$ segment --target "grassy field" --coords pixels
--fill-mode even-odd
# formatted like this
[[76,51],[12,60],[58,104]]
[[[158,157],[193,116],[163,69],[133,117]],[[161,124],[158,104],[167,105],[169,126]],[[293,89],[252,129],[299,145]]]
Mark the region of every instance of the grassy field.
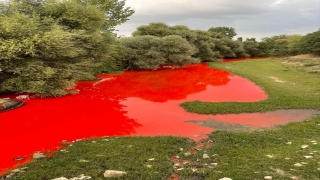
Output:
[[[320,69],[319,63],[320,59],[307,60],[287,59],[271,59],[267,60],[239,61],[238,62],[224,63],[217,62],[209,64],[211,67],[225,70],[249,79],[251,80],[263,88],[268,95],[268,100],[257,102],[229,102],[217,103],[196,101],[183,103],[182,107],[188,111],[203,114],[222,114],[250,112],[261,112],[279,109],[320,109],[320,73],[308,73],[310,65],[315,63],[309,63],[310,61],[318,63],[318,66],[312,66],[316,69]],[[296,62],[298,61],[305,66],[300,66],[298,71],[294,63],[289,63],[287,62]]]
[[[176,173],[180,175],[180,179],[193,180],[210,179],[215,180],[228,177],[234,180],[260,180],[267,176],[272,176],[272,179],[289,180],[295,179],[315,180],[320,179],[320,116],[298,123],[292,123],[288,125],[262,131],[243,132],[218,131],[209,135],[209,139],[203,140],[204,146],[200,146],[201,142],[196,143],[184,138],[172,137],[130,137],[94,139],[74,143],[62,151],[57,152],[51,157],[37,160],[28,165],[24,173],[15,173],[11,179],[22,180],[48,180],[60,177],[72,178],[81,175],[90,176],[94,179],[104,179],[103,174],[106,169],[125,171],[127,175],[113,179],[135,179],[166,180]],[[278,109],[305,108],[320,109],[320,75],[316,73],[309,73],[308,65],[296,67],[296,63],[287,63],[297,61],[301,64],[308,64],[310,60],[272,59],[225,63],[215,63],[209,64],[215,68],[224,69],[247,78],[253,81],[264,89],[270,97],[265,101],[252,103],[230,103],[188,102],[181,105],[188,110],[200,113],[228,113],[257,112]],[[314,61],[318,63],[320,59]]]

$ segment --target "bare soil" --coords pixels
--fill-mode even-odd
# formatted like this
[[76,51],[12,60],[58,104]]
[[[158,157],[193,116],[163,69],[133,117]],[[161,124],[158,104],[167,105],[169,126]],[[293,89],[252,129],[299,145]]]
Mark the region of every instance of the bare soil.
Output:
[[320,58],[320,56],[318,56],[310,54],[300,54],[302,55],[291,56],[290,58],[302,59],[307,58]]

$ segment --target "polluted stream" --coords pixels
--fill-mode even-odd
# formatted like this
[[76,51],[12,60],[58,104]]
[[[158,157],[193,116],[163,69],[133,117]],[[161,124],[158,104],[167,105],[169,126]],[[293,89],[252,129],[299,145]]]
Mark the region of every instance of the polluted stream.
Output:
[[[193,64],[181,68],[168,66],[152,71],[126,71],[121,74],[104,74],[96,76],[102,80],[91,82],[77,82],[78,94],[55,98],[39,98],[31,95],[23,94],[25,105],[13,110],[0,113],[0,145],[0,175],[8,168],[12,168],[31,159],[33,153],[38,151],[43,152],[50,150],[56,151],[64,140],[69,142],[84,138],[108,136],[166,136],[170,135],[187,137],[194,140],[206,139],[208,134],[217,129],[232,129],[270,127],[296,121],[300,121],[313,115],[312,110],[300,110],[280,111],[261,113],[217,115],[204,115],[186,112],[179,104],[189,101],[224,102],[254,102],[264,100],[268,97],[263,90],[252,82],[246,79],[225,71],[211,68],[204,64]],[[22,95],[12,94],[8,97],[12,99]]]

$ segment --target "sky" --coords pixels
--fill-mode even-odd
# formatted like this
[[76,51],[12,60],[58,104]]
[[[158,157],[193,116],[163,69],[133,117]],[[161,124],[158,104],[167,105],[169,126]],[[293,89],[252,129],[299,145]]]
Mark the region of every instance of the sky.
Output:
[[178,25],[185,25],[192,29],[207,30],[212,27],[226,26],[235,28],[238,35],[237,37],[250,38],[255,37],[258,41],[263,37],[269,37],[275,35],[285,34],[289,35],[296,34],[304,35],[316,31],[320,28],[320,0],[126,0],[126,6],[135,10],[134,14],[130,16],[128,21],[116,28],[118,30],[117,35],[130,37],[132,32],[138,27],[142,25],[147,25],[152,22],[163,22],[171,26]]

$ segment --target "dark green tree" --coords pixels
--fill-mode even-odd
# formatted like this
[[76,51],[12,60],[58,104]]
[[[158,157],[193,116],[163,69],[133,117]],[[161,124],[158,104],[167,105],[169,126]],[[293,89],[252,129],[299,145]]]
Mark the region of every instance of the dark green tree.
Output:
[[284,56],[289,55],[288,46],[288,44],[289,40],[288,35],[283,34],[285,35],[278,35],[270,37],[266,37],[262,38],[262,42],[266,43],[268,48],[268,54],[271,56]]
[[215,32],[219,35],[230,38],[230,39],[234,39],[232,38],[235,37],[237,34],[234,28],[230,27],[223,26],[221,27],[213,27],[208,30],[209,31]]
[[301,35],[289,35],[288,38],[288,42],[287,46],[288,50],[288,54],[293,55],[297,55],[301,52],[301,48],[299,44],[299,43],[301,40],[303,36]]
[[[115,35],[109,30],[113,28],[114,23],[120,23],[126,20],[124,15],[121,11],[117,20],[116,12],[113,18],[109,18],[108,14],[118,10],[114,6],[110,6],[112,9],[103,8],[103,4],[107,4],[109,0],[102,1],[97,4],[90,2],[71,0],[60,1],[56,0],[40,1],[42,0],[13,0],[6,2],[1,2],[0,17],[0,91],[26,92],[35,93],[40,96],[58,96],[68,94],[78,80],[83,80],[94,79],[93,75],[97,69],[105,70],[107,65],[114,67],[117,65],[115,61],[119,59],[117,52],[121,52],[121,47],[117,40]],[[110,0],[111,4],[117,1]],[[131,15],[131,11],[126,15]]]
[[248,38],[243,42],[245,51],[248,55],[252,57],[256,57],[261,56],[261,52],[259,48],[259,44],[256,40],[255,38]]
[[194,56],[201,59],[203,61],[213,61],[219,58],[220,58],[219,52],[215,50],[215,48],[216,46],[212,36],[214,36],[214,34],[210,32],[201,30],[193,30],[192,32],[196,35],[194,40],[189,43],[192,43],[196,48],[197,46],[197,51],[195,55]]
[[298,44],[300,45],[301,49],[301,53],[308,53],[316,55],[320,55],[320,30],[310,33],[301,38],[300,42]]
[[121,38],[119,39],[125,50],[125,54],[126,54],[123,59],[125,69],[154,69],[159,67],[160,65],[165,64],[166,61],[164,57],[159,50],[161,46],[161,38],[153,36],[147,35],[145,36],[129,37]]
[[199,63],[199,60],[191,57],[195,52],[195,49],[188,41],[181,37],[176,35],[166,36],[161,38],[154,36],[147,35],[143,36],[138,36],[134,37],[120,38],[120,43],[125,47],[126,55],[123,61],[126,69],[155,69],[162,65],[175,65],[182,66],[186,64],[195,63]]
[[188,41],[192,45],[196,47],[196,52],[192,57],[199,58],[203,61],[213,61],[225,57],[245,57],[247,56],[244,51],[243,44],[239,41],[235,41],[231,39],[236,35],[234,28],[226,27],[222,27],[212,28],[208,31],[198,30],[190,30],[187,26],[179,25],[173,26],[169,26],[164,23],[157,22],[159,23],[151,23],[148,25],[138,27],[136,31],[131,34],[135,37],[138,36],[150,35],[160,37],[165,37],[171,35],[176,35],[180,36]]
[[140,36],[149,35],[159,37],[164,37],[169,35],[173,35],[172,32],[172,31],[169,26],[164,23],[160,22],[153,22],[155,23],[151,23],[148,25],[143,25],[138,27],[137,30],[132,33],[132,36]]
[[192,55],[196,52],[196,48],[189,43],[188,42],[188,41],[180,36],[176,35],[170,35],[172,36],[168,36],[161,38],[162,43],[160,48],[159,49],[165,59],[165,64],[182,66],[187,64],[200,63],[200,60],[192,57]]

